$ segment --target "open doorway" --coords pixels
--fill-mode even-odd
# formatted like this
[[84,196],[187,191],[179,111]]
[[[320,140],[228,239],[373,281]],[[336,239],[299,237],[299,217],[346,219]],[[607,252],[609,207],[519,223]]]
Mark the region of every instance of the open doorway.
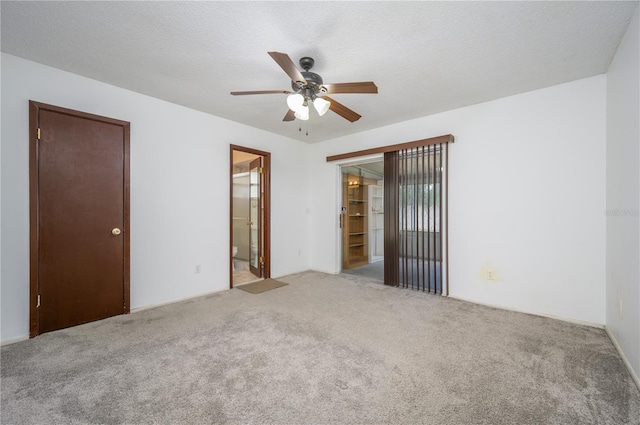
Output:
[[231,149],[230,232],[230,288],[270,277],[270,153],[232,145]]
[[342,230],[342,273],[364,277],[384,283],[384,162],[382,157],[362,163],[349,164],[341,166],[342,208],[341,220]]
[[[366,261],[372,232],[369,216],[376,211],[370,196],[369,183],[365,173],[368,164],[375,161],[373,155],[383,154],[383,192],[382,205],[384,254],[383,267],[383,284],[445,295],[449,293],[448,274],[448,206],[448,148],[455,138],[450,134],[410,142],[336,155],[327,157],[327,162],[349,160],[353,162],[343,163],[339,171],[341,179],[341,194],[340,229],[342,242],[341,267],[343,273],[353,274],[371,265],[371,260]],[[351,170],[347,166],[358,166]]]

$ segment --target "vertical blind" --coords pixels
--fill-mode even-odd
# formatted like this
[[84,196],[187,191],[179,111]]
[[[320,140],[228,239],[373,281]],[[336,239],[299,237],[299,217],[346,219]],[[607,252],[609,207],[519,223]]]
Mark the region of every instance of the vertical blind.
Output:
[[449,292],[443,276],[447,271],[443,268],[446,263],[444,245],[446,238],[446,165],[447,142],[429,145],[403,149],[384,153],[384,250],[385,254],[384,271],[384,282],[388,285],[441,294]]

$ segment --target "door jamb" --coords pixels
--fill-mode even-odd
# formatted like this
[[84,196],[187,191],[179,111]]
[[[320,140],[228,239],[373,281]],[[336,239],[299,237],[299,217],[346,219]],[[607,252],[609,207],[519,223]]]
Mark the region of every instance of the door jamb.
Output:
[[230,144],[229,192],[229,244],[228,248],[229,258],[229,279],[230,289],[233,289],[233,281],[232,258],[231,254],[233,246],[233,151],[239,151],[261,156],[263,160],[261,165],[264,169],[264,211],[262,220],[263,226],[263,254],[264,258],[263,279],[271,278],[271,153],[251,148]]
[[46,110],[77,117],[116,125],[123,127],[123,166],[124,170],[123,201],[124,208],[123,219],[123,313],[127,315],[130,311],[130,123],[124,121],[29,100],[29,206],[30,244],[29,319],[29,338],[39,335],[39,320],[38,297],[39,292],[38,259],[39,234],[38,225],[39,165],[39,137],[38,133],[39,127],[39,110]]
[[[342,169],[343,166],[350,166],[378,161],[384,158],[380,153],[375,153],[356,157],[352,157],[336,160],[335,165],[337,166],[336,171],[336,180],[337,184],[336,189],[337,198],[336,201],[338,206],[337,210],[340,217],[341,213],[341,207],[344,206],[343,192]],[[338,222],[337,228],[336,253],[334,260],[334,268],[339,275],[343,270],[343,257],[344,253],[343,234],[343,230]]]

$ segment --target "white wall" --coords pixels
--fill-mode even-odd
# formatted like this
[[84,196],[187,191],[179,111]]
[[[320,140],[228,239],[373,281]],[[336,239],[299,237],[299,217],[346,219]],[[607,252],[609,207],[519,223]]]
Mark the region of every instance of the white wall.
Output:
[[[469,300],[526,311],[601,324],[605,322],[604,288],[605,272],[605,159],[606,80],[604,75],[590,78],[451,111],[317,144],[311,146],[313,198],[312,268],[331,273],[339,272],[337,219],[338,205],[336,164],[325,162],[325,156],[452,133],[457,138],[450,148],[450,201],[449,226],[451,295]],[[491,282],[481,279],[481,268],[489,263],[497,273],[499,282]]]
[[[28,103],[29,99],[131,122],[131,307],[135,308],[167,302],[229,287],[229,144],[235,144],[272,152],[272,276],[276,277],[309,269],[309,204],[309,177],[306,144],[176,105],[2,53],[1,74],[2,156],[1,160],[2,252],[1,283],[1,340],[5,342],[28,336],[29,249],[28,156]],[[201,264],[201,274],[195,274],[196,264]]]
[[606,268],[606,324],[623,351],[636,374],[640,375],[640,183],[640,55],[639,8],[635,14],[612,62],[607,73],[607,215],[606,226],[607,231]]

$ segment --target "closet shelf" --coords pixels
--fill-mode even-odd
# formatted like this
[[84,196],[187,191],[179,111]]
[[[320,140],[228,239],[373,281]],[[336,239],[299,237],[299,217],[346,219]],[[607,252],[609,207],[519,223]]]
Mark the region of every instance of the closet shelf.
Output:
[[[369,211],[368,184],[366,184],[360,176],[349,175],[345,175],[343,181],[343,204],[346,208],[345,214],[346,218],[343,225],[343,268],[348,269],[356,267],[365,263],[368,259],[368,248],[369,244],[368,235],[368,219],[367,215]],[[359,186],[350,185],[348,184],[353,181],[359,181]]]

